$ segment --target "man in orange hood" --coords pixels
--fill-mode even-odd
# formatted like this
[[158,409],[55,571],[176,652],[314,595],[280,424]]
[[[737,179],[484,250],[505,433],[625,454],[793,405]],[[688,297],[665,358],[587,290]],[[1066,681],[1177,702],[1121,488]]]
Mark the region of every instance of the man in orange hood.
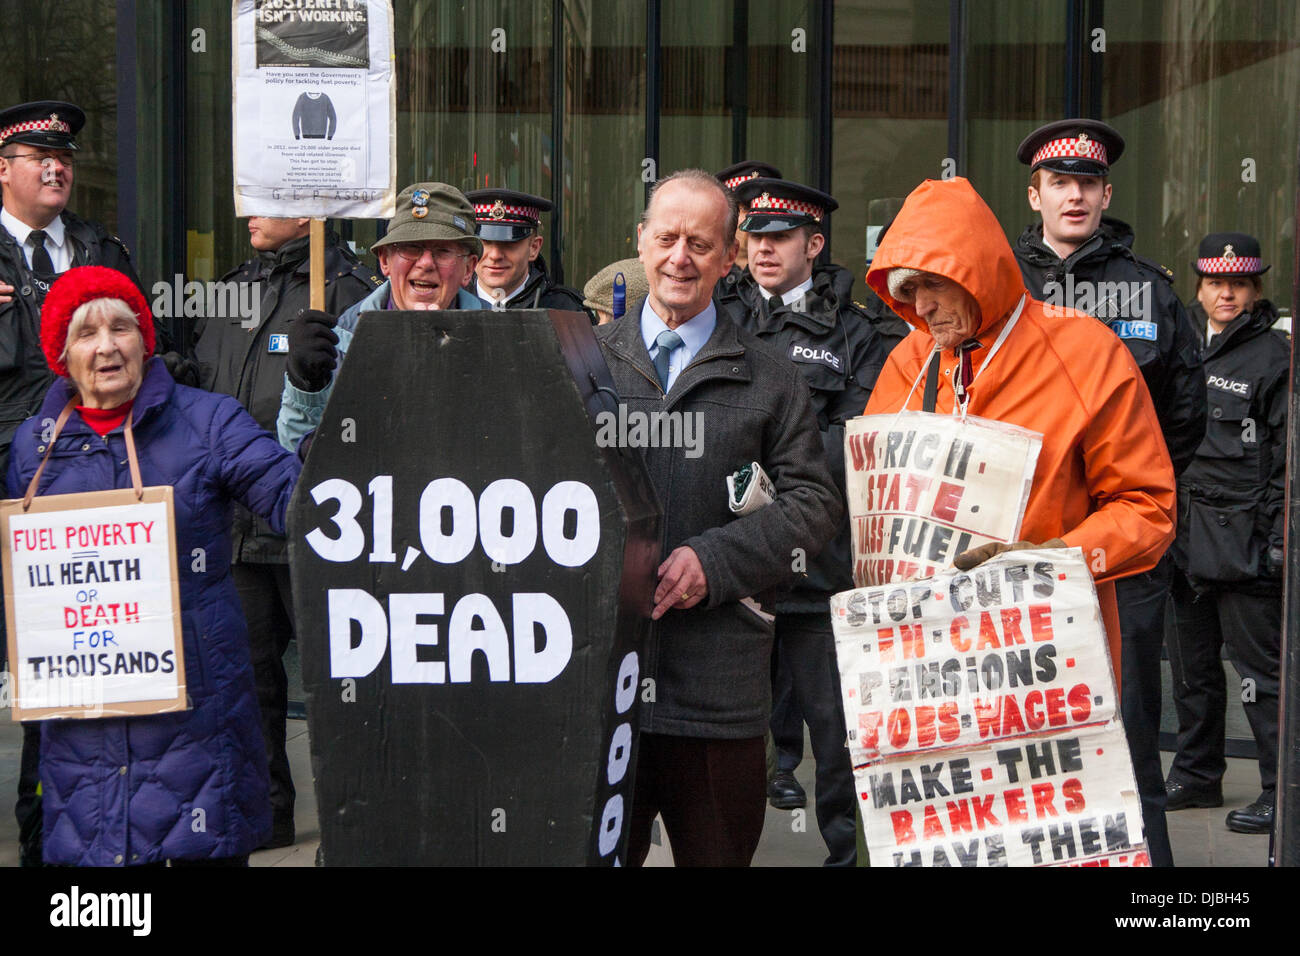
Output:
[[[940,372],[933,411],[950,414],[963,396],[968,414],[1023,426],[1044,436],[1018,544],[1080,547],[1093,574],[1106,627],[1117,686],[1120,673],[1120,632],[1113,581],[1154,567],[1174,536],[1175,483],[1172,467],[1150,396],[1130,352],[1106,326],[1082,313],[1056,307],[1049,316],[1042,303],[1029,297],[1014,255],[995,216],[966,179],[925,182],[909,195],[871,264],[866,281],[914,330],[889,356],[865,411],[868,415],[923,408],[923,386],[916,383],[932,350]],[[1010,546],[993,544],[958,555],[957,566],[969,567]]]

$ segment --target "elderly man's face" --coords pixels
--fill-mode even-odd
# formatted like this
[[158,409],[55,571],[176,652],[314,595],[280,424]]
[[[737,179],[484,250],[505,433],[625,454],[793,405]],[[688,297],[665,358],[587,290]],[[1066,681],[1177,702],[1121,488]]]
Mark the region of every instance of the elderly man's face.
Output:
[[928,323],[930,334],[941,348],[950,349],[975,336],[979,327],[981,314],[977,301],[961,285],[942,276],[929,273],[923,273],[905,280],[900,289],[901,297],[912,301],[918,316]]
[[719,191],[675,180],[660,188],[654,196],[647,221],[638,227],[638,253],[648,276],[650,305],[669,327],[676,327],[703,311],[708,305],[716,282],[728,272],[735,258],[736,246],[734,236],[726,232],[727,202]]
[[436,241],[403,243],[381,246],[375,250],[382,272],[390,281],[390,287],[396,308],[403,310],[429,310],[449,308],[454,302],[459,291],[474,274],[477,257],[456,241],[440,240]]

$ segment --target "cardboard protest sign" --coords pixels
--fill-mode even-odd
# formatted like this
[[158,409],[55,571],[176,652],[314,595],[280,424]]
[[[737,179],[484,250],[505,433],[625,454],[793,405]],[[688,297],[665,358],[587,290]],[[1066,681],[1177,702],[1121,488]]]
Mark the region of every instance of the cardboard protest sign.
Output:
[[186,709],[186,694],[171,487],[146,488],[140,501],[130,489],[34,498],[25,512],[21,500],[0,501],[0,517],[9,659],[14,679],[13,719],[84,718],[160,713]]
[[1017,426],[985,419],[909,411],[858,417],[847,423],[845,445],[847,500],[853,540],[854,582],[858,587],[927,577],[950,565],[956,554],[992,541],[1010,542],[1017,540],[1041,444],[1041,435]]
[[873,865],[975,866],[1056,865],[1087,858],[1101,865],[1147,865],[1142,819],[1127,744],[1120,721],[1106,635],[1092,579],[1079,549],[1034,549],[1004,553],[965,573],[951,570],[924,580],[841,592],[831,598],[831,609],[850,750]]
[[313,0],[236,0],[233,9],[233,137],[236,216],[392,218],[395,208],[396,182],[395,90],[393,64],[393,15],[390,0],[344,0],[326,5]]
[[1141,812],[1124,732],[1117,723],[1082,730],[875,763],[854,768],[871,862],[876,866],[1041,866],[1105,857],[1108,865],[1146,865]]
[[1093,582],[1078,550],[1010,551],[968,572],[950,570],[923,581],[844,591],[831,597],[831,609],[850,746],[866,760],[942,747],[961,747],[1109,721],[1116,712],[1113,675]]
[[660,555],[658,504],[638,450],[597,445],[594,418],[614,406],[612,383],[586,317],[564,311],[448,311],[363,314],[311,447],[290,512],[290,558],[324,860],[328,864],[613,864],[623,856],[631,813],[643,653]]

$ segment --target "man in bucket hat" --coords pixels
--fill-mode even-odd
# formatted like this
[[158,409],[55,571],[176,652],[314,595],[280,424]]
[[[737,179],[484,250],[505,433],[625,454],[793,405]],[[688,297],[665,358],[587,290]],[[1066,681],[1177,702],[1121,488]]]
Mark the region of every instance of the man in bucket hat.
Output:
[[419,183],[406,187],[397,197],[397,211],[385,235],[371,246],[388,281],[336,318],[315,310],[304,311],[290,326],[288,367],[277,431],[280,442],[294,450],[303,437],[317,426],[332,389],[335,369],[343,361],[362,312],[386,310],[488,309],[492,307],[467,290],[484,247],[477,234],[473,206],[461,191],[444,183]]

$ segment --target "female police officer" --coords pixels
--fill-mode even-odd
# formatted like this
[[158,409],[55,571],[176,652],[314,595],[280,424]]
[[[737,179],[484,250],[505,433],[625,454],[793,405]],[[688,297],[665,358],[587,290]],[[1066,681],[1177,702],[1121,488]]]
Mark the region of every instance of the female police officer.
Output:
[[1178,750],[1168,777],[1168,809],[1222,805],[1226,693],[1219,648],[1225,644],[1242,682],[1241,698],[1257,744],[1262,792],[1254,803],[1227,814],[1227,827],[1241,833],[1269,832],[1273,822],[1278,751],[1279,658],[1283,556],[1287,381],[1290,350],[1282,334],[1270,330],[1278,311],[1260,296],[1264,271],[1258,240],[1241,233],[1215,233],[1203,238],[1194,267],[1200,278],[1191,315],[1204,328],[1208,407],[1207,430],[1193,461],[1180,478],[1177,538],[1173,551],[1178,568],[1172,592],[1177,615],[1169,647],[1179,725]]

